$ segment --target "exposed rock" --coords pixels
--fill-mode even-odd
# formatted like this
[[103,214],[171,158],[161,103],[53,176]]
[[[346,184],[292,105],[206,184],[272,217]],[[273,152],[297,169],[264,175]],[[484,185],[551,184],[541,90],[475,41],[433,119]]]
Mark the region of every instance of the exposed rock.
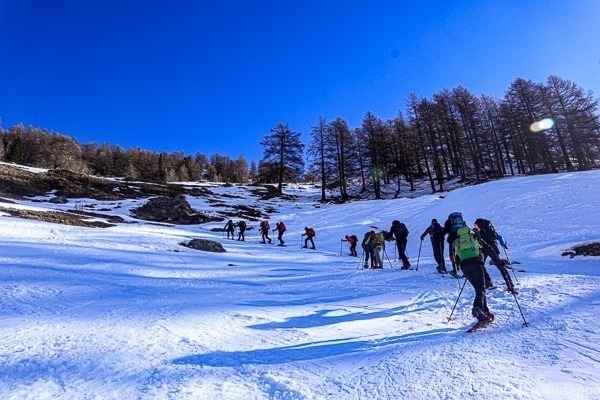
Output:
[[586,256],[600,256],[600,245],[599,241],[594,243],[586,244],[584,245],[576,246],[569,250],[562,253],[562,256],[568,256],[572,258],[579,255]]
[[57,196],[47,200],[51,203],[56,204],[64,204],[68,203],[68,199],[64,196]]
[[113,227],[114,225],[101,221],[90,221],[86,218],[81,216],[62,212],[52,211],[48,212],[44,211],[22,210],[8,209],[0,207],[0,210],[6,212],[15,217],[67,225],[88,227],[103,228]]
[[194,239],[187,243],[181,241],[180,245],[193,249],[198,250],[204,251],[211,252],[221,253],[226,251],[220,243],[215,241],[203,239]]
[[183,195],[179,195],[173,197],[161,196],[149,200],[142,206],[132,210],[133,217],[149,221],[164,222],[178,224],[198,224],[212,221],[219,220],[204,213],[194,211]]

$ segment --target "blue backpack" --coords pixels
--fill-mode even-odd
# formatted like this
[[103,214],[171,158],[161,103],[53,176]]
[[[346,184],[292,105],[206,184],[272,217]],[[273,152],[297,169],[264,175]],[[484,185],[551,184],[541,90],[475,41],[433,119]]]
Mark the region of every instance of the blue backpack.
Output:
[[448,217],[451,223],[451,228],[450,233],[455,233],[458,229],[466,226],[466,224],[463,218],[462,213],[458,212],[453,212]]

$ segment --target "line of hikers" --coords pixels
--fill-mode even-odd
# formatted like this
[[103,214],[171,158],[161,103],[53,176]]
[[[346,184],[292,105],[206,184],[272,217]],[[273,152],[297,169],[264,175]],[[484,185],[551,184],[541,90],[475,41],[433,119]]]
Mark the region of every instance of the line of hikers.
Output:
[[[227,239],[235,240],[236,227],[239,231],[237,241],[245,241],[245,232],[248,228],[246,222],[242,221],[235,223],[230,219],[223,228],[227,235]],[[269,222],[265,220],[260,222],[259,230],[261,237],[261,243],[264,244],[268,243],[271,244],[273,240],[268,236],[271,229]],[[308,248],[308,243],[311,242],[311,249],[316,249],[313,238],[315,238],[316,234],[314,228],[304,227],[305,233],[301,235],[302,237],[307,236],[304,240],[304,246],[301,248]],[[283,236],[287,229],[283,221],[276,223],[276,228],[272,230],[273,233],[278,232],[278,236],[277,238],[279,242],[278,246],[284,246],[285,242]]]
[[[459,269],[475,290],[475,298],[473,304],[472,315],[482,322],[491,322],[494,317],[487,305],[486,290],[496,289],[487,270],[485,263],[488,257],[498,269],[505,282],[508,292],[514,295],[518,294],[508,271],[509,261],[502,259],[498,245],[499,243],[506,251],[508,247],[502,236],[498,234],[490,221],[483,218],[475,219],[473,230],[466,225],[461,212],[455,212],[450,214],[442,227],[436,219],[432,219],[431,223],[420,236],[421,242],[429,235],[434,257],[437,264],[436,270],[442,274],[448,272],[445,265],[444,254],[444,240],[446,235],[452,268],[448,273],[457,278]],[[383,258],[382,253],[389,259],[385,250],[385,241],[391,241],[394,237],[402,265],[401,269],[409,269],[411,265],[406,254],[406,248],[409,231],[406,225],[395,219],[389,231],[370,231],[365,233],[361,244],[363,249],[364,259],[363,268],[369,268],[369,259],[371,269],[383,269]],[[346,235],[342,241],[350,244],[351,255],[357,257],[356,249],[359,238],[355,235]]]
[[[431,223],[420,236],[421,242],[429,235],[434,257],[437,264],[436,270],[442,274],[448,272],[457,278],[459,269],[475,290],[472,315],[482,322],[491,322],[494,318],[487,305],[486,290],[496,289],[485,266],[487,258],[491,258],[491,263],[497,267],[506,284],[507,291],[514,295],[518,294],[507,269],[510,264],[507,260],[502,259],[498,245],[499,244],[507,251],[508,247],[502,236],[498,234],[490,220],[482,218],[475,219],[473,230],[467,226],[460,211],[450,214],[442,227],[436,219],[432,219]],[[364,259],[364,268],[383,269],[384,256],[390,259],[385,250],[385,242],[395,240],[399,257],[403,263],[401,269],[405,270],[411,267],[406,251],[409,231],[404,223],[394,219],[388,232],[371,230],[365,233],[361,243]],[[235,224],[229,219],[224,229],[227,233],[227,238],[233,240],[236,228],[240,231],[237,240],[244,241],[247,224],[242,220]],[[301,236],[305,238],[303,248],[307,248],[310,242],[311,249],[315,249],[314,239],[316,236],[314,228],[305,227]],[[260,223],[261,244],[273,243],[269,236],[270,224],[265,220]],[[351,255],[357,257],[358,236],[354,235],[346,235],[342,242],[349,242]],[[278,232],[279,246],[284,246],[283,234],[288,230],[283,222],[278,222],[273,232]],[[444,257],[444,241],[446,235],[452,268],[449,272],[446,268]]]

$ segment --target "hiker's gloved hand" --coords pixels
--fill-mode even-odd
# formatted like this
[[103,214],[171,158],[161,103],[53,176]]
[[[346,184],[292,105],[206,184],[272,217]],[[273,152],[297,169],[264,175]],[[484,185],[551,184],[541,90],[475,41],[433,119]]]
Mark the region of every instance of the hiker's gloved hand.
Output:
[[421,235],[420,238],[422,242],[424,239],[424,235]]

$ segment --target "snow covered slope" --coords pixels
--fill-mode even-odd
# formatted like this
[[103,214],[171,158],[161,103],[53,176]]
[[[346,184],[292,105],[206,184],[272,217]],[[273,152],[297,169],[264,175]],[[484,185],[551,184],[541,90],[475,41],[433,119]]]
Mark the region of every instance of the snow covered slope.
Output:
[[[17,219],[0,214],[0,398],[123,399],[431,399],[442,398],[587,399],[600,398],[600,259],[562,257],[561,252],[575,244],[600,240],[600,170],[581,173],[512,178],[453,191],[442,197],[434,195],[411,199],[357,202],[341,205],[317,205],[315,192],[299,187],[288,192],[299,197],[294,202],[271,202],[278,212],[271,221],[285,220],[287,247],[260,245],[256,230],[248,232],[247,242],[227,241],[210,229],[224,226],[224,222],[195,226],[162,226],[138,222],[100,230]],[[405,222],[410,230],[408,253],[415,265],[419,246],[418,237],[433,217],[442,221],[452,211],[462,211],[469,224],[480,216],[489,218],[509,242],[511,258],[519,261],[520,303],[531,326],[525,328],[513,297],[499,290],[489,292],[489,304],[497,319],[489,329],[473,335],[463,332],[471,323],[472,289],[467,285],[452,322],[445,322],[458,293],[458,281],[436,274],[430,247],[425,240],[418,271],[401,271],[389,246],[390,261],[382,271],[358,269],[360,260],[349,257],[345,242],[340,256],[340,240],[346,234],[363,235],[371,224],[387,230],[393,218]],[[228,253],[204,253],[178,246],[179,242],[193,238],[210,238],[222,241]],[[315,227],[317,250],[300,249],[300,234],[304,226]],[[115,207],[129,222],[132,202]],[[204,201],[189,197],[193,207],[209,209]],[[492,279],[501,284],[499,272],[491,266]],[[243,199],[222,199],[244,204]]]

